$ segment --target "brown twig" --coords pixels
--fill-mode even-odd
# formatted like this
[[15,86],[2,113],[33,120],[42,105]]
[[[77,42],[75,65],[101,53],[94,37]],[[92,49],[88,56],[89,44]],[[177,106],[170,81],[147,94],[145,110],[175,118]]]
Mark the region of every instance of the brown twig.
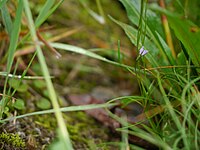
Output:
[[[73,29],[69,31],[63,33],[52,38],[47,41],[48,42],[52,42],[57,41],[63,38],[71,35],[77,32],[81,29],[83,28],[81,27],[79,28]],[[27,46],[27,47],[21,50],[16,51],[14,56],[17,57],[24,55],[26,55],[34,52],[35,51],[35,47],[33,46]]]
[[57,58],[60,58],[61,56],[62,55],[51,46],[49,44],[41,35],[38,30],[37,32],[36,32],[39,39],[40,40],[42,41],[44,45],[50,49],[53,53],[55,53]]

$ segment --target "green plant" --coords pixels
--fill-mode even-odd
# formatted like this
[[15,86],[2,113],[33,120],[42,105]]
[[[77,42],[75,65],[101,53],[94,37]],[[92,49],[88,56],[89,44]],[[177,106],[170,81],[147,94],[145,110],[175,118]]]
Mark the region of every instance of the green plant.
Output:
[[[136,63],[136,67],[139,71],[135,70],[135,72],[129,69],[132,73],[136,75],[140,84],[141,93],[145,99],[141,99],[139,100],[143,105],[145,109],[144,113],[136,117],[145,130],[140,129],[134,125],[129,125],[130,133],[146,140],[163,149],[199,149],[199,141],[197,140],[200,136],[199,127],[199,116],[197,112],[200,106],[198,101],[200,100],[198,86],[199,88],[200,59],[199,61],[200,47],[197,43],[200,39],[199,27],[187,18],[183,18],[184,15],[176,12],[171,12],[154,4],[147,8],[147,1],[144,0],[138,1],[120,0],[126,9],[128,17],[134,26],[131,26],[111,18],[115,22],[124,29],[125,32],[133,44],[137,46],[140,56]],[[175,49],[174,51],[172,43],[166,43],[166,37],[172,41],[169,27],[173,28],[175,38],[180,46]],[[167,16],[168,22],[159,19],[160,17],[157,12]],[[150,126],[146,126],[142,122],[146,120],[149,120]],[[183,3],[177,1],[178,4],[182,6],[183,9],[189,9],[186,7],[184,8]],[[162,24],[168,32],[164,33],[162,29]],[[132,99],[125,103],[130,103],[133,101],[139,101],[136,99]],[[119,118],[117,119],[123,124],[122,120]],[[144,50],[143,46],[145,47],[149,51]],[[145,56],[141,56],[144,54],[141,50],[145,52]],[[196,31],[192,31],[193,28],[197,29]]]
[[[133,44],[137,47],[138,55],[135,66],[130,66],[116,61],[112,61],[91,51],[78,47],[62,43],[49,42],[49,45],[54,48],[77,53],[115,65],[126,69],[137,77],[140,86],[141,96],[123,97],[118,99],[125,105],[134,102],[140,103],[144,107],[145,112],[135,117],[137,124],[130,124],[125,120],[116,116],[111,113],[109,114],[122,123],[122,129],[116,129],[122,131],[122,143],[121,150],[124,144],[126,149],[128,148],[127,132],[146,140],[155,145],[161,149],[199,149],[200,144],[198,139],[200,138],[199,125],[200,96],[198,88],[199,88],[200,58],[200,47],[198,43],[200,40],[200,30],[197,25],[199,22],[198,18],[200,18],[197,10],[191,11],[195,5],[188,4],[188,0],[182,1],[169,1],[166,10],[163,5],[159,6],[155,4],[149,6],[146,0],[120,0],[126,9],[131,25],[126,24],[110,17],[112,21],[119,25],[125,32]],[[29,6],[28,0],[19,0],[17,5],[16,17],[13,22],[7,8],[7,0],[0,1],[0,7],[4,25],[10,39],[9,47],[7,53],[1,62],[7,61],[6,72],[0,72],[0,75],[6,76],[3,93],[3,97],[0,103],[0,118],[2,119],[4,113],[7,113],[6,107],[9,102],[17,90],[21,88],[26,90],[27,87],[21,87],[21,83],[23,79],[30,79],[26,75],[27,71],[35,57],[38,56],[44,77],[30,77],[33,79],[44,78],[50,95],[50,99],[53,105],[53,109],[25,114],[1,120],[1,122],[9,121],[10,119],[42,114],[49,113],[55,113],[60,129],[58,132],[60,138],[57,146],[66,149],[73,149],[63,119],[61,112],[83,110],[112,106],[116,104],[111,103],[96,105],[74,106],[63,108],[59,108],[56,95],[52,83],[51,78],[41,48],[41,44],[38,44],[38,39],[36,31],[64,0],[60,0],[57,4],[55,0],[49,0],[45,3],[34,22]],[[17,63],[13,74],[11,74],[11,68],[13,64],[15,50],[20,44],[23,45],[25,41],[33,43],[37,50],[33,55],[28,66],[20,76],[15,75],[18,65]],[[28,22],[29,31],[23,39],[18,43],[21,26],[22,13],[25,12]],[[8,89],[7,84],[11,82],[10,78],[19,78],[18,84],[12,84]],[[83,2],[81,2],[88,12],[93,16],[99,17],[96,13],[92,12]],[[101,15],[105,19],[104,14],[100,5],[100,1],[96,1]],[[22,103],[16,103],[15,107],[20,108],[24,107]],[[119,60],[121,60],[120,48],[119,46],[117,55]],[[164,15],[168,18],[162,21],[159,15]],[[194,4],[199,5],[199,0],[193,0]],[[148,121],[149,125],[145,125],[143,121]],[[139,123],[143,127],[142,129],[137,126]],[[169,31],[172,29],[174,30],[170,35]],[[174,12],[168,11],[174,8]],[[11,86],[14,90],[11,94]]]
[[17,134],[10,133],[6,133],[2,132],[0,135],[0,143],[4,143],[1,145],[7,145],[11,147],[9,148],[13,147],[17,148],[21,148],[21,149],[25,148],[25,144],[24,140],[20,138],[21,137]]

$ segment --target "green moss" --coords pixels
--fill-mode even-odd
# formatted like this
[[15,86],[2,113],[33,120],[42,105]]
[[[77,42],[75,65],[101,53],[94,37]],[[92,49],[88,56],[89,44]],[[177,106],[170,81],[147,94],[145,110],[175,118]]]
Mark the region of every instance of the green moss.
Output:
[[[102,143],[108,140],[108,129],[97,123],[96,120],[84,113],[84,112],[79,111],[77,112],[73,112],[63,113],[63,116],[66,122],[67,127],[69,132],[70,138],[72,141],[73,145],[75,149],[90,149],[91,143],[92,143],[95,145]],[[35,116],[36,123],[42,126],[51,130],[55,130],[57,127],[56,117],[52,117],[52,114],[47,114],[45,115],[39,116]]]
[[12,147],[19,148],[25,148],[25,143],[23,139],[22,140],[18,134],[10,133],[6,133],[2,132],[0,135],[0,143],[3,143]]
[[43,115],[39,116],[41,115],[35,116],[34,117],[35,123],[39,125],[39,126],[43,126],[44,128],[52,130],[56,129],[57,125],[57,121],[55,117],[51,117],[55,114],[46,114],[44,115]]
[[97,144],[102,143],[108,140],[108,129],[103,127],[97,123],[94,119],[90,117],[83,112],[71,112],[64,116],[68,123],[67,125],[70,136],[70,140],[71,139],[74,146],[78,149],[85,148],[89,148],[91,145],[91,143]]

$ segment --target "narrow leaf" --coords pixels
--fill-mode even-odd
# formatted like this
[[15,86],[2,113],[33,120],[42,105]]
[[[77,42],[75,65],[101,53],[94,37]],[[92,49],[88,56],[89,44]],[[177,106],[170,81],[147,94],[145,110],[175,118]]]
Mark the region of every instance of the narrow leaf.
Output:
[[41,22],[39,21],[44,19],[42,18],[46,18],[44,17],[48,14],[47,13],[51,8],[54,4],[55,2],[55,0],[47,0],[40,12],[36,20],[36,22]]
[[2,5],[1,9],[2,19],[5,26],[6,31],[9,35],[11,37],[12,28],[13,26],[12,22],[11,17],[7,8],[6,3]]
[[44,6],[38,17],[35,22],[35,26],[38,28],[52,13],[57,9],[64,0],[60,0],[55,6],[51,8],[51,7],[54,2],[54,0],[51,2],[51,0],[48,0]]

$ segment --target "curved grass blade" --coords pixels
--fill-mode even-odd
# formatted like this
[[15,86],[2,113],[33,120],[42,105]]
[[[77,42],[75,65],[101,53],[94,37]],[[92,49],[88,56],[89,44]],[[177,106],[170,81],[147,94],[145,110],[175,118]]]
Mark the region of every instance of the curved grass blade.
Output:
[[144,71],[146,70],[140,70],[131,66],[130,66],[123,64],[113,61],[112,61],[101,56],[92,52],[79,47],[66,44],[60,43],[49,43],[51,46],[55,48],[64,50],[73,52],[87,56],[91,57],[92,58],[98,59],[105,62],[121,67],[126,69],[134,71],[133,72],[133,73],[137,72],[144,73],[142,74],[146,73],[146,75],[151,75],[147,72]]
[[[104,103],[106,104],[92,104],[88,105],[76,106],[72,106],[61,108],[59,108],[59,111],[63,112],[78,111],[93,109],[100,108],[104,108],[111,107],[117,105],[116,103],[111,103],[113,104]],[[0,121],[0,122],[4,123],[2,122],[10,121],[10,120],[22,118],[35,115],[39,115],[51,113],[55,113],[55,110],[53,109],[49,109],[51,110],[47,110],[35,112],[29,113],[22,115],[17,116],[9,118],[7,118],[3,120]]]

